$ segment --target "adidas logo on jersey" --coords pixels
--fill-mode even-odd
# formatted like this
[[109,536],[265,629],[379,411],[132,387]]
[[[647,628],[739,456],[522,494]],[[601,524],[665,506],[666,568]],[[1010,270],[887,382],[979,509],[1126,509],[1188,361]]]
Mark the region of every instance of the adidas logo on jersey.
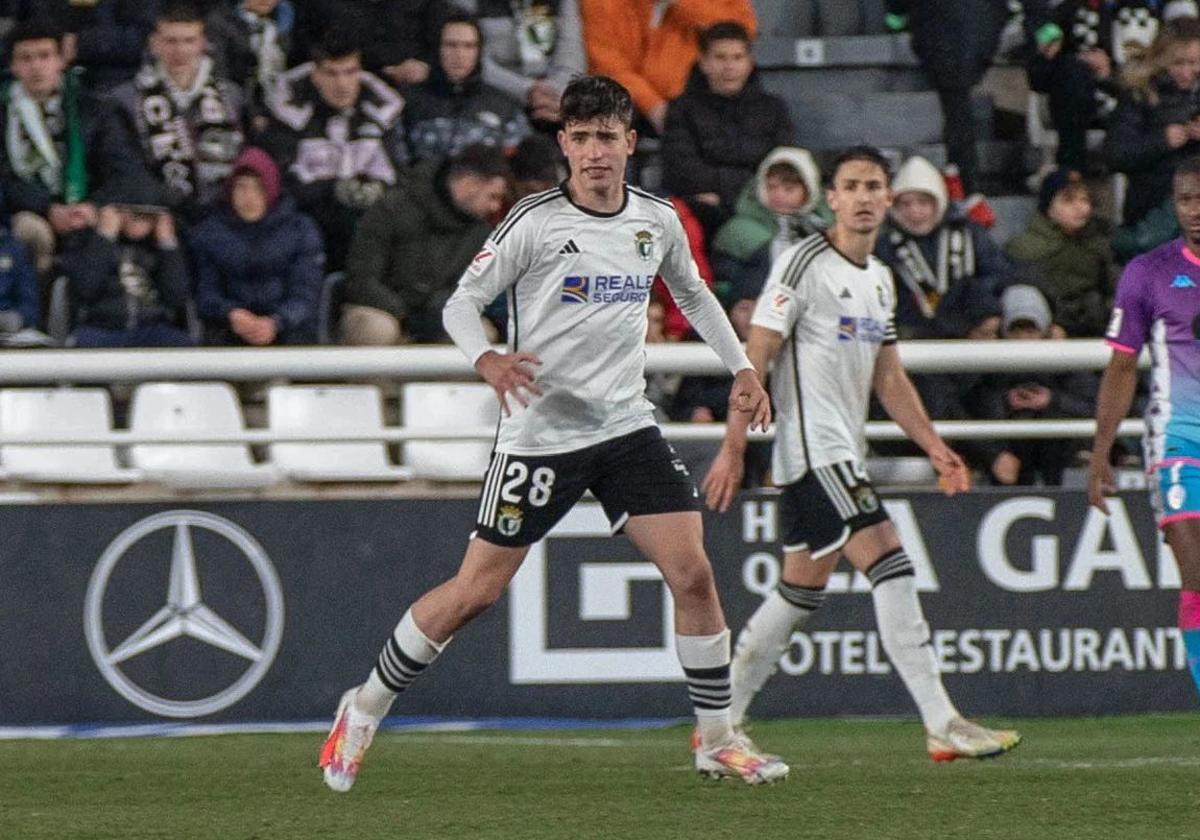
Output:
[[573,239],[569,239],[565,245],[558,251],[559,255],[578,254],[582,252],[574,242]]
[[1178,274],[1172,283],[1171,288],[1196,288],[1196,284],[1188,275]]
[[844,286],[839,298],[842,299],[852,299],[852,295],[849,290]]

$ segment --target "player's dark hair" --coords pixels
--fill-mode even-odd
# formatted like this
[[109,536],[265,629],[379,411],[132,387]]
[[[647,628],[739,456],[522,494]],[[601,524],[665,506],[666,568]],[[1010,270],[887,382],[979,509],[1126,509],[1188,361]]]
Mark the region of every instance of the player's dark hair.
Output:
[[45,17],[38,17],[21,22],[14,26],[8,37],[9,53],[10,59],[13,48],[23,42],[42,40],[53,40],[61,48],[61,41],[64,34],[63,28],[52,19]]
[[198,5],[190,0],[169,0],[160,6],[155,18],[155,23],[205,23],[205,18]]
[[1176,166],[1174,173],[1173,183],[1183,176],[1200,177],[1200,155],[1195,155],[1185,159]]
[[739,23],[732,21],[721,21],[705,29],[699,34],[698,43],[700,52],[705,54],[715,42],[726,40],[736,40],[744,43],[748,48],[751,44],[752,40],[747,30]]
[[893,174],[889,160],[874,146],[858,145],[845,149],[836,157],[829,171],[829,182],[832,186],[841,167],[850,162],[860,161],[874,164],[880,167],[884,174],[886,184],[890,186]]
[[560,108],[563,125],[590,121],[594,119],[615,120],[628,129],[633,119],[633,104],[629,92],[621,85],[609,77],[597,75],[577,76],[567,86],[562,96]]
[[462,149],[459,153],[448,160],[446,166],[447,178],[453,178],[465,174],[474,175],[484,178],[509,177],[511,171],[508,159],[500,148],[482,144],[471,144]]
[[360,55],[362,51],[361,44],[353,32],[343,26],[335,25],[325,30],[321,37],[314,42],[310,50],[311,58],[316,62],[342,59]]

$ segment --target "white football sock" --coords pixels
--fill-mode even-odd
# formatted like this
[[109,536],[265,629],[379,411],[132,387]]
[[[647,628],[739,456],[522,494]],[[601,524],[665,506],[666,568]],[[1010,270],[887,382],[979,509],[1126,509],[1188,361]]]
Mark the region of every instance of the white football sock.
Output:
[[685,673],[703,748],[708,749],[728,742],[733,736],[729,715],[730,686],[729,681],[729,629],[724,629],[720,633],[704,636],[676,635],[677,655]]
[[767,681],[778,669],[780,660],[790,644],[794,628],[805,621],[819,606],[824,597],[824,591],[791,586],[781,582],[780,588],[770,592],[739,633],[731,666],[732,696],[730,711],[732,724],[737,728],[743,725],[748,707]]
[[942,732],[951,719],[960,716],[944,689],[932,646],[929,627],[924,618],[917,594],[910,562],[909,571],[875,581],[869,569],[868,577],[872,577],[874,607],[883,646],[917,706],[926,729],[933,732]]
[[416,625],[410,608],[404,614],[382,651],[376,665],[356,694],[353,703],[357,711],[379,718],[386,715],[397,695],[407,687],[441,652],[451,639],[441,643],[432,642]]

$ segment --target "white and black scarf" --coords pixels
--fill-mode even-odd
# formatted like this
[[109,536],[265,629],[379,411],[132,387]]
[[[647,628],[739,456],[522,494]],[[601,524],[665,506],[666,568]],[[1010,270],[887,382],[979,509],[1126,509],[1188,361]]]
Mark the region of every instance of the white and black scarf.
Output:
[[939,303],[954,282],[974,275],[976,268],[973,240],[966,224],[950,222],[943,224],[936,233],[937,270],[929,264],[916,238],[898,228],[893,228],[888,235],[897,257],[896,272],[910,291],[922,314],[927,318],[934,318]]
[[169,187],[189,197],[195,197],[203,188],[222,182],[229,174],[232,163],[242,144],[243,137],[235,107],[227,100],[212,73],[212,59],[202,57],[197,77],[189,90],[180,89],[158,65],[147,65],[140,70],[134,81],[138,96],[137,118],[152,170]]
[[65,127],[61,97],[56,95],[42,104],[30,97],[19,82],[14,81],[8,88],[7,121],[5,128],[5,151],[15,174],[24,181],[37,180],[54,195],[60,194],[63,178],[63,161],[55,137],[61,136]]
[[248,30],[250,48],[255,57],[255,76],[254,80],[262,91],[270,91],[278,78],[286,66],[286,57],[279,41],[278,29],[273,20],[248,11],[243,7],[239,7],[238,13]]

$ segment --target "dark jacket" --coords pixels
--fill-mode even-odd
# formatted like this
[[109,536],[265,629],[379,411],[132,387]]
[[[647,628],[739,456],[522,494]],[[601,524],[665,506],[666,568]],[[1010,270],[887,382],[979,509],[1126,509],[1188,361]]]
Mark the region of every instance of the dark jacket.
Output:
[[66,31],[78,34],[76,64],[87,71],[86,82],[89,87],[106,90],[133,77],[142,62],[148,37],[153,28],[158,4],[144,0],[100,0],[90,5],[73,3],[68,0],[33,0],[27,4],[27,17],[48,18],[60,23]]
[[451,83],[439,66],[434,66],[427,82],[405,89],[406,102],[403,117],[408,145],[415,160],[454,156],[468,145],[479,143],[504,148],[515,147],[531,130],[522,106],[498,89],[485,84],[479,67],[461,83]]
[[38,328],[40,324],[40,295],[38,279],[23,244],[6,230],[0,233],[0,311],[17,311],[21,316],[25,327]]
[[488,223],[459,211],[451,202],[445,180],[444,165],[430,161],[416,165],[408,182],[399,189],[391,190],[361,218],[352,243],[346,269],[345,302],[385,310],[403,321],[406,332],[417,342],[444,341],[440,312],[461,276],[492,230]]
[[1154,83],[1159,98],[1156,104],[1128,93],[1123,96],[1114,114],[1106,137],[1105,156],[1110,167],[1127,175],[1128,182],[1123,211],[1123,222],[1128,225],[1139,221],[1171,191],[1174,168],[1179,162],[1200,152],[1200,142],[1190,141],[1178,149],[1169,149],[1164,129],[1171,124],[1185,124],[1200,112],[1200,87],[1191,91],[1181,90],[1165,76]]
[[247,223],[236,216],[228,206],[224,206],[195,228],[191,237],[192,255],[197,268],[196,291],[198,313],[207,326],[220,330],[227,329],[229,312],[235,308],[244,308],[256,314],[273,316],[279,323],[279,344],[295,340],[314,341],[318,306],[323,277],[324,255],[320,235],[313,220],[297,210],[292,199],[285,195],[257,223]]
[[363,66],[372,73],[414,57],[431,65],[436,63],[442,20],[454,10],[446,0],[309,0],[296,6],[300,16],[292,63],[304,62],[311,58],[310,50],[328,28],[335,25],[350,32],[363,47]]
[[112,241],[91,229],[77,248],[60,256],[60,262],[70,284],[70,295],[77,326],[91,326],[122,331],[153,323],[179,323],[187,300],[188,277],[184,259],[178,248],[164,250],[156,247],[152,235],[136,243],[123,240]]
[[1055,323],[1061,325],[1070,337],[1098,337],[1104,333],[1116,272],[1107,226],[1093,218],[1077,236],[1068,236],[1044,214],[1036,212],[1025,231],[1009,241],[1004,251],[1015,261],[1031,265],[1042,278],[1055,313]]
[[[214,71],[218,76],[229,79],[242,87],[245,100],[246,115],[248,120],[267,114],[265,100],[267,92],[259,73],[259,57],[251,43],[252,35],[250,25],[240,11],[240,3],[223,2],[206,16],[205,28],[210,54],[214,63]],[[281,65],[278,69],[282,72],[291,41],[295,12],[291,3],[281,0],[270,17],[276,31],[276,41],[280,54]]]
[[683,197],[715,191],[728,212],[734,211],[740,191],[753,176],[759,163],[774,147],[794,145],[795,133],[784,100],[764,91],[753,74],[739,95],[726,97],[712,93],[705,76],[696,68],[692,73],[684,93],[668,105],[663,141],[664,183],[669,193]]
[[[87,200],[108,181],[138,172],[142,166],[138,149],[123,141],[123,134],[112,130],[106,105],[95,97],[78,90],[74,84],[68,84],[64,92],[64,100],[74,94],[78,110],[87,176],[86,192],[78,200]],[[27,179],[14,172],[7,130],[10,109],[9,86],[5,86],[0,102],[0,180],[7,203],[9,212],[28,211],[44,216],[52,203],[73,203],[65,199],[62,184],[54,191],[36,176]],[[60,121],[60,129],[51,136],[65,171],[69,153],[67,141],[67,122],[65,114]]]
[[892,269],[896,285],[896,328],[903,338],[959,338],[985,318],[997,314],[997,296],[1002,287],[1008,283],[1012,270],[1008,261],[983,228],[966,219],[953,207],[940,225],[925,237],[913,237],[929,265],[936,271],[938,265],[939,237],[946,228],[959,228],[969,239],[973,254],[974,272],[958,278],[947,277],[946,291],[937,302],[933,317],[928,317],[921,308],[915,292],[906,280],[894,234],[903,232],[891,220],[885,225],[877,240],[874,253]]
[[[1003,30],[1010,16],[1006,0],[889,0],[888,6],[894,12],[908,14],[912,50],[916,54],[935,89],[968,89],[980,80],[991,63]],[[1027,40],[1032,44],[1034,32],[1051,19],[1046,0],[1022,0],[1024,28]]]

